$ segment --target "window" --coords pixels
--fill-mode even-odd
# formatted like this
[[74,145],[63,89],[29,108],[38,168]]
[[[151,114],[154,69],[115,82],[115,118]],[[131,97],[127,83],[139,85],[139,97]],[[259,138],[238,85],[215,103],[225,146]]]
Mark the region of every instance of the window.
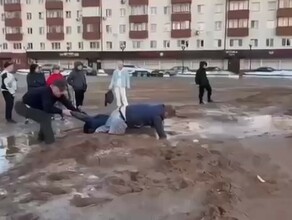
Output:
[[251,2],[251,11],[260,11],[260,2]]
[[99,42],[90,42],[90,49],[98,49],[99,47]]
[[66,12],[65,15],[66,13],[66,18],[71,18],[71,11],[66,11]]
[[252,20],[251,23],[251,28],[254,29],[258,29],[259,25],[259,21],[255,20]]
[[83,49],[84,47],[83,42],[78,42],[78,49],[84,50]]
[[292,41],[290,40],[292,39],[284,38],[282,40],[282,46],[291,46]]
[[243,43],[242,39],[239,39],[238,42],[238,46],[241,47]]
[[51,45],[52,46],[52,50],[60,50],[61,48],[61,44],[58,42],[52,42]]
[[216,39],[215,42],[215,47],[219,47],[218,48],[222,47],[222,40],[220,39]]
[[76,17],[79,18],[81,18],[82,14],[82,13],[79,9],[76,13]]
[[141,48],[141,41],[133,41],[133,47],[134,49],[138,49]]
[[188,47],[189,43],[189,41],[187,40],[178,40],[177,42],[177,46],[180,47],[184,46]]
[[47,26],[47,33],[63,33],[64,32],[63,27],[64,26]]
[[20,43],[15,43],[14,42],[13,47],[15,50],[19,50],[22,49],[22,44]]
[[1,15],[1,20],[4,21],[5,19],[5,14],[3,12]]
[[190,27],[190,21],[176,21],[172,23],[172,30],[182,30],[189,29]]
[[230,47],[235,47],[236,45],[237,42],[237,46],[240,47],[241,47],[243,42],[242,43],[242,39],[230,39],[229,43]]
[[258,47],[258,39],[251,39],[251,45],[254,47]]
[[285,27],[292,26],[292,16],[290,17],[282,17],[278,18],[278,26],[281,27]]
[[183,4],[174,4],[172,8],[172,12],[175,13],[181,13],[190,12],[191,8],[191,4],[187,3]]
[[198,5],[197,8],[197,12],[201,14],[204,13],[204,5],[200,4],[202,5]]
[[216,31],[220,31],[222,28],[222,21],[216,21],[215,24],[215,29]]
[[3,43],[2,46],[3,50],[7,50],[8,48],[8,44],[7,43]]
[[109,50],[111,50],[113,45],[112,42],[108,41],[106,43],[106,48]]
[[247,28],[248,26],[248,19],[230,19],[228,22],[228,28]]
[[72,49],[72,42],[67,42],[66,44],[66,48],[68,52],[68,48],[69,50]]
[[125,17],[126,15],[126,9],[125,8],[121,8],[120,11],[120,15],[121,17]]
[[230,11],[243,10],[248,10],[248,2],[250,1],[246,0],[241,0],[243,1],[229,1],[229,9]]
[[41,50],[45,50],[45,43],[41,42],[43,43],[40,43],[40,48]]
[[197,48],[203,48],[204,46],[204,40],[197,40]]
[[120,25],[119,28],[119,33],[122,34],[126,32],[126,25]]
[[148,24],[146,23],[131,23],[130,26],[130,31],[143,31],[147,30]]
[[44,35],[45,30],[44,27],[39,27],[39,33],[40,35]]
[[148,14],[148,9],[147,5],[141,5],[143,6],[138,5],[140,6],[132,6],[131,9],[131,15],[144,15]]
[[273,47],[274,45],[274,39],[273,38],[270,38],[266,39],[266,46],[269,47]]
[[32,28],[28,28],[27,30],[28,34],[32,34],[33,33],[33,29]]
[[70,26],[66,26],[66,34],[71,34],[72,32],[72,27]]
[[157,24],[151,24],[150,26],[150,30],[153,34],[154,33],[157,31]]
[[223,4],[216,4],[215,7],[215,13],[222,13],[223,11]]
[[157,7],[151,7],[150,9],[151,15],[156,15],[157,13]]
[[150,48],[153,48],[151,49],[156,48],[157,48],[157,41],[150,41]]
[[28,50],[32,50],[33,48],[33,43],[29,43],[28,42],[27,47]]
[[112,10],[110,9],[106,9],[106,17],[111,17],[112,15]]
[[[46,17],[49,18],[62,18],[63,16],[63,11],[61,10],[50,10],[46,12]],[[70,14],[71,16],[71,11]],[[67,17],[67,12],[66,15]]]
[[31,13],[27,13],[27,20],[31,20],[32,18],[32,14]]
[[42,20],[44,19],[44,13],[43,12],[39,12],[39,19]]
[[170,41],[168,40],[164,40],[163,43],[163,47],[166,48],[170,48]]
[[77,33],[81,33],[81,26],[77,26]]
[[26,4],[31,4],[31,0],[26,0]]
[[106,25],[106,32],[108,33],[112,33],[112,27],[110,25]]
[[164,14],[166,15],[170,14],[171,11],[169,6],[165,6],[164,9]]
[[277,2],[275,1],[269,1],[268,4],[268,10],[272,10],[270,11],[276,10],[277,6]]
[[43,4],[44,2],[44,0],[39,0],[39,4]]
[[279,0],[279,8],[292,8],[292,0]]

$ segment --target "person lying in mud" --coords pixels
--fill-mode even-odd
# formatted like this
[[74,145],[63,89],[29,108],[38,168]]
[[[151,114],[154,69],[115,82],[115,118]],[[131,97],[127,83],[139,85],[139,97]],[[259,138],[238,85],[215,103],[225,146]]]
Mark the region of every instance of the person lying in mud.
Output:
[[139,128],[148,126],[153,127],[156,131],[160,139],[164,139],[167,137],[165,132],[163,123],[165,118],[174,117],[176,113],[174,108],[170,105],[159,104],[155,105],[145,104],[136,104],[134,105],[123,106],[113,111],[110,116],[106,115],[98,115],[94,117],[89,116],[85,114],[78,112],[72,112],[72,116],[84,122],[85,122],[84,129],[84,133],[91,133],[95,132],[99,133],[120,134],[125,134],[127,128]]
[[[55,142],[55,138],[54,133],[52,128],[51,115],[56,114],[71,116],[71,112],[78,111],[72,104],[65,96],[67,83],[66,80],[56,80],[49,86],[41,87],[32,89],[27,92],[22,98],[22,100],[17,102],[15,106],[15,111],[20,115],[26,118],[32,119],[34,121],[40,124],[40,128],[38,136],[38,139],[45,142],[47,144],[51,144]],[[68,110],[62,110],[54,106],[57,101],[63,104]]]

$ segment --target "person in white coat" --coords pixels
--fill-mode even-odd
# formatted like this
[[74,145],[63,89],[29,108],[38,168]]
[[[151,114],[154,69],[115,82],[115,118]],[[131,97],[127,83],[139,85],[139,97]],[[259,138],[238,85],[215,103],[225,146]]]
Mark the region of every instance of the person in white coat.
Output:
[[125,70],[123,68],[123,64],[121,63],[119,63],[118,67],[113,73],[113,74],[110,85],[109,84],[109,89],[113,91],[115,95],[116,103],[118,107],[125,106],[129,105],[128,104],[127,96],[126,93],[126,89],[129,89],[130,87],[130,77],[129,73]]
[[14,63],[11,61],[9,61],[4,64],[4,69],[1,73],[1,80],[2,84],[1,85],[1,89],[5,102],[6,106],[5,111],[5,116],[7,123],[16,123],[12,118],[12,112],[14,104],[14,99],[17,88],[17,82],[15,77],[14,76],[13,72],[14,68]]

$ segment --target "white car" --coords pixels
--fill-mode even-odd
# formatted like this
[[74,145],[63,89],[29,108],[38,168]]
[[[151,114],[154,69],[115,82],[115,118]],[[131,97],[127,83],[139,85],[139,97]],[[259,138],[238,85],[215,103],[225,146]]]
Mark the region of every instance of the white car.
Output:
[[206,70],[207,75],[220,75],[225,76],[230,75],[234,75],[234,73],[231,73],[233,72],[227,70],[223,70],[218,67],[207,67]]
[[65,69],[61,71],[61,74],[65,77],[69,76],[69,74],[73,71],[70,69]]
[[261,67],[253,71],[251,71],[245,72],[245,75],[249,75],[262,76],[292,76],[292,71],[284,70],[277,70],[273,68],[269,67]]
[[130,65],[126,64],[128,65],[123,65],[123,69],[127,71],[128,71],[129,74],[133,76],[150,76],[152,72],[152,70],[138,67],[134,65]]
[[27,75],[28,74],[30,70],[28,69],[20,69],[16,70],[16,73],[22,75]]

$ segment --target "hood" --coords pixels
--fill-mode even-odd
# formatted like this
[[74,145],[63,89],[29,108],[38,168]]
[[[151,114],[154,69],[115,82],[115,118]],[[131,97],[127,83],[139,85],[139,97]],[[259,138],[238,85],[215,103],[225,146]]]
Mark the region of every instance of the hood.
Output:
[[199,65],[200,70],[201,69],[205,67],[204,66],[205,64],[207,67],[207,62],[203,61],[201,61]]
[[76,61],[74,64],[74,69],[78,71],[77,67],[80,65],[83,66],[83,63],[79,61]]

